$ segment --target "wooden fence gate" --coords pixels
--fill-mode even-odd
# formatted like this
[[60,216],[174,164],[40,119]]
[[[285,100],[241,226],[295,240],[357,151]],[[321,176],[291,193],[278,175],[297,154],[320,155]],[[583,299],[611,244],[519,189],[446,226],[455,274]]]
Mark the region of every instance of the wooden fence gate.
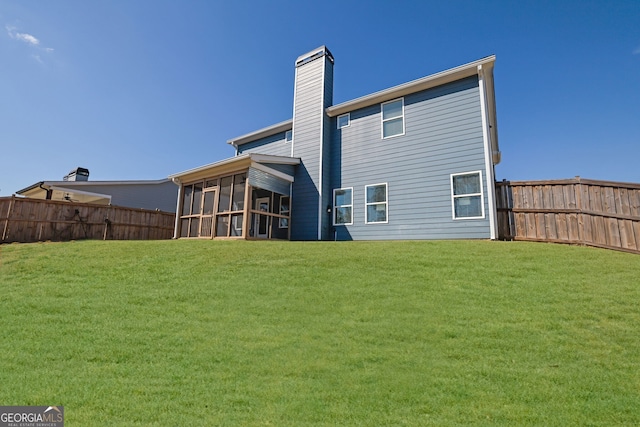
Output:
[[496,183],[496,196],[498,219],[498,233],[500,239],[535,241],[576,244],[640,253],[640,184],[590,180],[577,177],[575,179],[542,181],[505,181]]
[[122,207],[24,198],[12,196],[0,198],[0,243],[16,242],[59,241],[86,239],[117,240],[148,240],[172,238],[175,218],[175,214],[166,212]]

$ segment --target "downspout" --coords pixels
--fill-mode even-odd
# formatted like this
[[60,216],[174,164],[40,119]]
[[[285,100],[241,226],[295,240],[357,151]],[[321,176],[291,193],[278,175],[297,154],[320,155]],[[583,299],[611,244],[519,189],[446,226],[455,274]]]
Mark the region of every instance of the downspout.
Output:
[[52,198],[52,192],[54,191],[49,188],[49,189],[43,187],[44,182],[40,182],[38,185],[40,189],[44,190],[46,193],[45,199],[47,200],[51,200]]
[[183,195],[183,187],[181,182],[179,178],[171,178],[174,184],[178,185],[178,193],[176,205],[176,215],[174,225],[174,230],[173,239],[178,239],[178,232],[180,207]]
[[480,101],[483,139],[484,143],[487,196],[489,209],[490,237],[492,241],[497,239],[497,228],[496,217],[497,219],[495,196],[495,182],[492,147],[490,133],[490,126],[488,122],[487,99],[486,93],[485,72],[482,65],[478,65],[477,69],[478,73],[478,77]]

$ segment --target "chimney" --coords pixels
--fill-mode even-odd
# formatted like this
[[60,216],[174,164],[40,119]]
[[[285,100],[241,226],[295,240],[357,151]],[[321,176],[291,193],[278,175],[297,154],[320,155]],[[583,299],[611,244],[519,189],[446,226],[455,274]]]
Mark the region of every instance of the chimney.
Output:
[[292,202],[296,215],[298,227],[294,226],[291,231],[293,240],[321,240],[328,237],[329,219],[326,213],[326,207],[331,201],[329,178],[330,119],[324,111],[333,103],[333,72],[334,58],[326,46],[322,46],[299,57],[295,64],[295,76],[292,157],[301,157],[301,164],[297,169],[296,182],[305,182],[307,185],[295,187]]
[[85,168],[79,167],[71,171],[65,176],[63,177],[63,181],[88,181],[89,174],[89,170]]

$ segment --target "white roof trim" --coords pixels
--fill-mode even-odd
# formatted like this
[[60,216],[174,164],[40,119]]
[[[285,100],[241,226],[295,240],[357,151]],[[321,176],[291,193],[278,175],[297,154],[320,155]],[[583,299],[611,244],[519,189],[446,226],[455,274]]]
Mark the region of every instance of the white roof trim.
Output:
[[292,130],[293,124],[293,120],[289,118],[289,120],[275,124],[241,136],[228,140],[227,143],[236,146],[262,138],[274,135],[281,132],[285,132],[288,130]]
[[408,95],[423,90],[475,75],[477,75],[478,66],[484,66],[492,68],[495,61],[495,54],[482,59],[447,70],[399,85],[336,105],[327,108],[326,112],[329,117],[340,115],[354,110]]

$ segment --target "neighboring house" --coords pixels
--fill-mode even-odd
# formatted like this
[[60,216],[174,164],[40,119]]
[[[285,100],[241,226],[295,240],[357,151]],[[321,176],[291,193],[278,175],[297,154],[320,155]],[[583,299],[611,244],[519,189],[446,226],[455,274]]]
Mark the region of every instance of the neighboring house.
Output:
[[155,210],[170,212],[175,212],[176,206],[177,188],[170,179],[152,180],[122,181],[88,181],[89,171],[84,168],[77,168],[64,177],[62,181],[41,181],[19,191],[15,194],[30,198],[56,200],[65,200],[69,201]]
[[332,101],[334,59],[328,49],[323,46],[297,58],[296,62],[293,119],[229,140],[236,151],[235,157],[169,176],[180,187],[175,237],[273,238],[299,240],[333,240],[497,238],[494,167],[500,160],[498,144],[493,75],[494,55],[483,59],[336,105]]

